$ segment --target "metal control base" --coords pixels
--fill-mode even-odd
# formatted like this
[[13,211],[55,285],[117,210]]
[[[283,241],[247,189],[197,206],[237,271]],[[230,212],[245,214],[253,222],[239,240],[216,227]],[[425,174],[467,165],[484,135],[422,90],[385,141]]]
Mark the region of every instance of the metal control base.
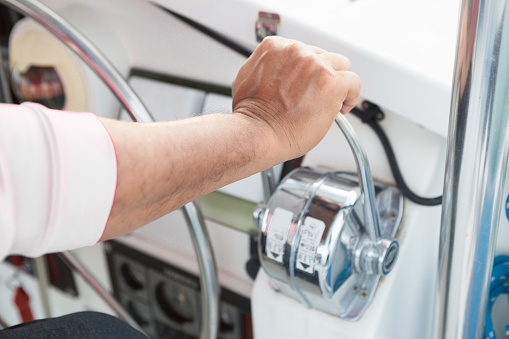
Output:
[[[364,219],[363,210],[363,196],[359,189],[359,181],[356,175],[343,172],[330,172],[317,168],[299,168],[288,175],[278,188],[267,205],[259,209],[258,222],[261,232],[260,255],[263,268],[272,279],[277,290],[298,300],[310,307],[318,309],[348,320],[357,320],[370,304],[381,276],[390,271],[395,264],[399,247],[396,241],[380,245],[372,242],[369,234],[363,230]],[[375,204],[378,208],[381,240],[394,239],[402,218],[403,210],[403,196],[396,188],[375,182]],[[373,263],[380,267],[378,273],[365,272],[364,268]]]
[[[358,273],[354,271],[346,283],[342,293],[336,297],[342,310],[341,314],[336,314],[341,318],[348,320],[357,320],[367,308],[373,299],[378,283],[382,276],[374,274],[366,274]],[[380,224],[381,234],[383,238],[395,238],[403,215],[403,197],[400,191],[394,187],[381,185],[375,182],[375,191],[376,201],[380,216]],[[386,269],[391,270],[396,261],[398,250],[391,247],[388,254],[385,257],[383,264]],[[343,173],[343,176],[348,177],[352,180],[358,180],[355,176]],[[360,241],[365,241],[367,237],[363,237]],[[354,242],[355,238],[350,240]]]

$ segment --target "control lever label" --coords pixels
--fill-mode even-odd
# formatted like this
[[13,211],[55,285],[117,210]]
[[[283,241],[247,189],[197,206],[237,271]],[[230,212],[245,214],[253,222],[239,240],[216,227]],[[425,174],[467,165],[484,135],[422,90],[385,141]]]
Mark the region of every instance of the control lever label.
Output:
[[283,261],[283,257],[287,233],[290,227],[293,217],[293,213],[287,210],[278,207],[275,210],[270,221],[269,228],[267,233],[267,237],[265,249],[268,258],[280,263],[284,262]]
[[325,223],[321,220],[307,216],[302,227],[301,235],[297,251],[296,269],[310,274],[314,274],[314,268],[316,255],[325,227]]

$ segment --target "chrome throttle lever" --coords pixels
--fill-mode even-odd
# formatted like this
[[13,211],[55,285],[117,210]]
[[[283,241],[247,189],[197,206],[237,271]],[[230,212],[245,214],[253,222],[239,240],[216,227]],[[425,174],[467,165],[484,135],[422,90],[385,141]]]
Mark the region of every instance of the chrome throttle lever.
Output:
[[403,204],[403,197],[397,189],[390,186],[374,183],[365,153],[352,127],[342,115],[338,114],[336,121],[346,138],[354,154],[359,176],[344,172],[331,172],[318,168],[298,168],[287,175],[275,191],[266,205],[260,206],[255,218],[261,232],[259,249],[262,266],[273,281],[276,288],[282,292],[301,301],[309,307],[316,308],[349,320],[358,319],[366,309],[371,301],[381,276],[388,274],[394,266],[400,248],[394,237],[401,220]]
[[354,257],[354,268],[360,273],[385,275],[391,271],[396,260],[399,250],[399,246],[398,241],[389,237],[383,237],[380,222],[380,217],[376,201],[374,184],[369,163],[366,155],[353,128],[345,117],[340,112],[334,120],[343,133],[353,153],[356,164],[362,192],[364,219],[364,229],[369,238],[365,239],[358,244]]

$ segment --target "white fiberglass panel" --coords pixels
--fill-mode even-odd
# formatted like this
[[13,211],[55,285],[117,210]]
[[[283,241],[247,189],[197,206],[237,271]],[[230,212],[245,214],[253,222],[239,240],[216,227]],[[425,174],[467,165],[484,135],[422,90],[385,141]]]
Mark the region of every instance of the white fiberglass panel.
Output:
[[[141,77],[134,76],[129,79],[129,84],[138,95],[152,116],[157,121],[164,121],[181,119],[195,115],[201,112],[202,107],[205,96],[205,92],[200,90],[189,88],[161,81],[154,80]],[[126,111],[122,110],[121,115],[121,119],[125,120],[128,116]]]

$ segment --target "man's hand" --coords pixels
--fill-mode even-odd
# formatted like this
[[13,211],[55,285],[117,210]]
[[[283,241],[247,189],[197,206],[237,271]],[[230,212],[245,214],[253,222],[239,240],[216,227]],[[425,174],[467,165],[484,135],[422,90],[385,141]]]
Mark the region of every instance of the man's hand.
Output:
[[325,136],[338,112],[347,113],[358,103],[360,88],[360,78],[354,73],[350,72],[350,62],[346,57],[295,41],[277,37],[268,37],[263,40],[240,70],[232,86],[234,113],[242,114],[254,120],[260,128],[268,127],[274,141],[271,150],[275,152],[273,161],[279,162],[305,154]]

